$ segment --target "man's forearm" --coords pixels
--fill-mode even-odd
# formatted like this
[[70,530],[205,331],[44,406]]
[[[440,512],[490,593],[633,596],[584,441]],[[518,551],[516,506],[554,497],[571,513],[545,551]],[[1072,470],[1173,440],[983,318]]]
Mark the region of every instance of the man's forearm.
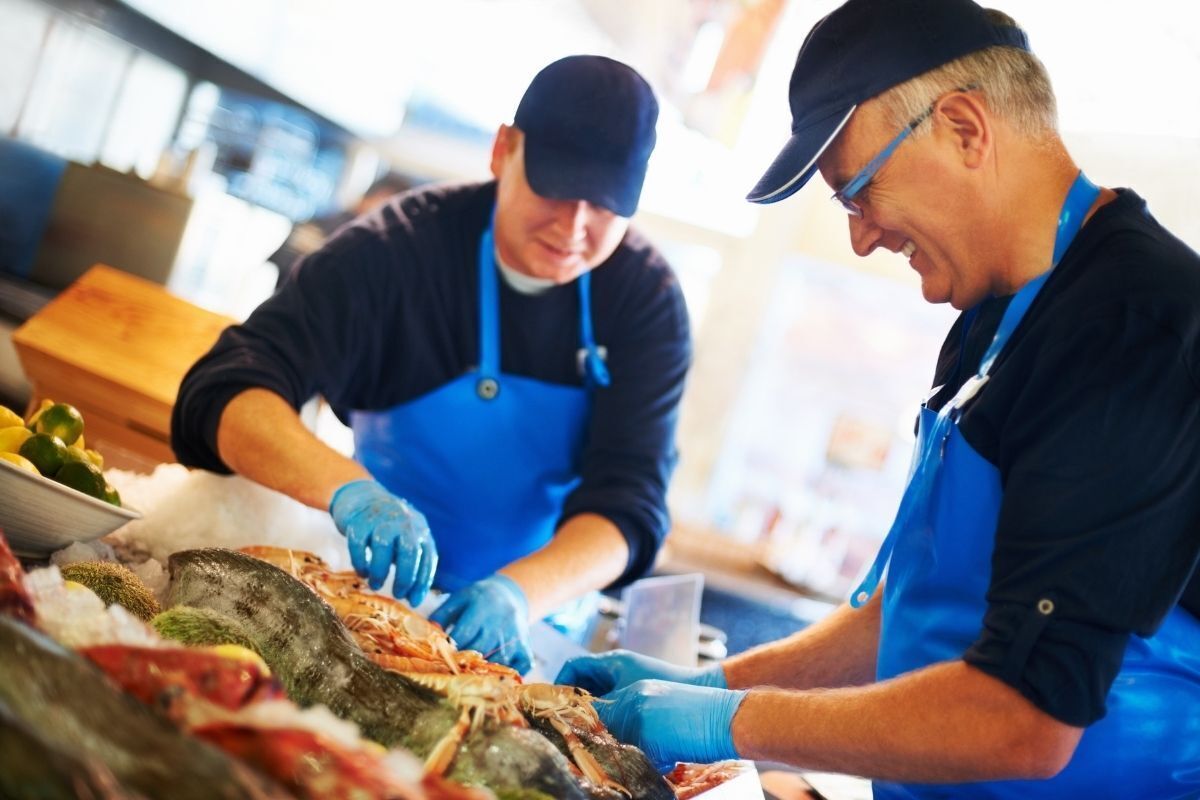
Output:
[[795,689],[832,688],[866,684],[874,680],[879,630],[881,601],[879,592],[867,606],[857,610],[844,605],[834,610],[828,617],[789,637],[747,651],[722,662],[729,688],[749,688],[759,686],[772,686]]
[[362,465],[340,454],[321,441],[303,425],[297,413],[282,397],[266,389],[254,388],[240,393],[231,400],[221,414],[216,443],[220,457],[230,469],[260,484],[281,492],[311,507],[326,511],[337,488],[350,481],[371,477]]
[[498,570],[519,584],[528,601],[531,618],[538,619],[587,591],[603,588],[620,576],[625,569],[629,558],[628,544],[617,526],[609,520],[597,514],[580,514],[568,520],[545,547]]
[[940,664],[867,686],[798,692],[769,689],[752,690],[739,708],[732,725],[735,745],[741,757],[786,763],[803,768],[862,775],[876,779],[909,782],[958,782],[982,780],[1047,778],[1057,773],[1069,760],[1083,731],[1052,719],[1005,683],[959,661]]

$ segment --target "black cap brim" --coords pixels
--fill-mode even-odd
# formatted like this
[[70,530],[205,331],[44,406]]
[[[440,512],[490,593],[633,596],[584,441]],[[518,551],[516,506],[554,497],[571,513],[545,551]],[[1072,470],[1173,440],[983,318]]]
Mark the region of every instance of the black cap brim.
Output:
[[612,162],[598,158],[594,153],[574,153],[540,144],[526,135],[524,154],[526,179],[531,189],[541,197],[565,200],[584,200],[607,209],[622,217],[630,217],[636,212],[646,171],[646,162],[640,159],[633,163]]
[[780,201],[789,197],[805,185],[817,171],[817,161],[847,123],[857,106],[852,105],[848,109],[840,110],[810,124],[790,137],[778,155],[746,198],[751,203],[768,204]]

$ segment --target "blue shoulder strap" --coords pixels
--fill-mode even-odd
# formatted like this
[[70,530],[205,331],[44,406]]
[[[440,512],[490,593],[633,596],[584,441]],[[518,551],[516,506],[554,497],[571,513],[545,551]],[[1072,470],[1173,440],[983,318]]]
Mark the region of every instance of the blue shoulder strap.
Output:
[[[1050,268],[1020,289],[1010,302],[975,375],[964,382],[954,397],[940,409],[931,439],[941,431],[943,446],[962,408],[988,381],[991,368],[1082,226],[1088,210],[1101,191],[1080,172],[1072,185],[1061,209]],[[940,462],[941,451],[930,443],[921,454],[919,462],[913,469],[896,517],[873,563],[860,584],[851,594],[850,603],[856,608],[866,604],[876,590],[888,563],[898,535],[904,530],[922,498],[911,493],[925,491],[934,479]]]

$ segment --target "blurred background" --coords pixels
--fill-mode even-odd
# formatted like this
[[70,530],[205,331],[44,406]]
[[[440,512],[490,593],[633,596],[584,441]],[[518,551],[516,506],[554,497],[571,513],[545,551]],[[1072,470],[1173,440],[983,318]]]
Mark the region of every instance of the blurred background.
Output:
[[[883,537],[903,486],[917,402],[930,383],[934,358],[954,312],[925,304],[908,264],[888,252],[858,260],[849,249],[845,215],[818,186],[776,206],[754,207],[741,200],[790,131],[785,86],[806,30],[838,4],[832,0],[213,0],[0,0],[0,400],[20,408],[30,393],[8,338],[13,328],[96,261],[115,264],[209,310],[241,319],[273,290],[286,253],[319,242],[322,220],[355,210],[373,181],[388,174],[405,184],[486,178],[490,141],[536,71],[559,56],[583,52],[609,55],[637,67],[655,87],[662,105],[658,142],[636,223],[662,248],[677,270],[689,304],[697,350],[679,432],[681,459],[671,496],[675,522],[668,557],[706,573],[711,585],[769,602],[785,618],[808,619],[846,592]],[[1161,221],[1194,248],[1200,247],[1200,217],[1195,212],[1200,162],[1200,38],[1195,0],[1009,0],[1001,5],[1025,28],[1055,82],[1066,142],[1094,181],[1137,189]],[[346,440],[325,417],[320,428],[332,442]]]

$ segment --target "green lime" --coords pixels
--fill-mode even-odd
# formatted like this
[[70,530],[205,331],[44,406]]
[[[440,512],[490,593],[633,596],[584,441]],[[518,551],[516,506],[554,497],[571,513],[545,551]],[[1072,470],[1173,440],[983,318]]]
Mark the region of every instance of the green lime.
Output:
[[33,425],[33,430],[38,433],[44,433],[56,436],[68,445],[73,444],[84,431],[84,423],[81,413],[73,406],[62,402],[51,406],[40,413]]
[[64,458],[64,464],[72,462],[83,462],[92,463],[86,451],[75,445],[70,445],[66,447]]
[[28,429],[22,426],[11,426],[13,427],[0,428],[0,452],[15,453],[19,452],[20,448],[24,443],[33,434]]
[[107,483],[101,471],[88,461],[71,461],[64,464],[54,477],[56,481],[71,488],[98,499],[106,500]]
[[18,452],[34,464],[42,475],[49,477],[54,477],[63,465],[66,458],[66,446],[60,438],[44,433],[33,433],[21,446]]
[[104,499],[111,504],[118,507],[122,507],[122,502],[119,494],[117,490],[109,484],[106,483],[105,494]]
[[15,426],[24,426],[24,421],[20,415],[5,406],[0,405],[0,429],[3,429]]

